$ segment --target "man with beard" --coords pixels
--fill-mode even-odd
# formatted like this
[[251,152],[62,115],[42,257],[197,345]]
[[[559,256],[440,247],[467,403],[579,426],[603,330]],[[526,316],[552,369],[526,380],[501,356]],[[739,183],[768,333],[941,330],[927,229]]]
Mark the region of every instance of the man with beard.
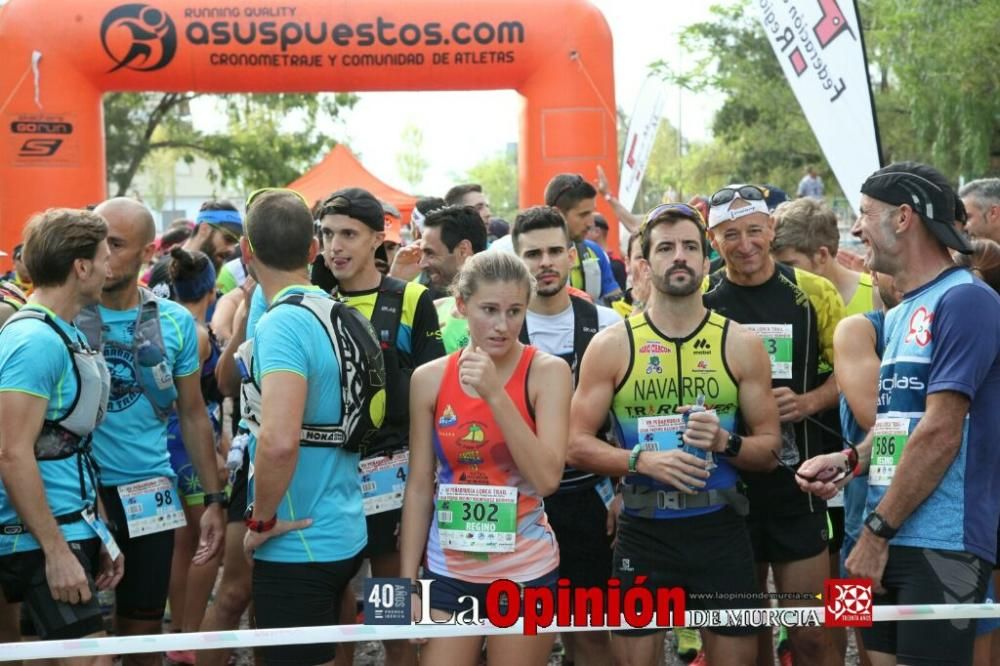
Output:
[[[732,600],[691,599],[692,606],[713,611],[734,604],[744,608],[760,607],[752,597],[757,588],[750,539],[744,519],[747,499],[737,490],[737,469],[765,471],[773,468],[780,441],[777,405],[771,391],[768,358],[760,340],[741,326],[704,307],[700,288],[709,264],[706,235],[697,212],[683,204],[665,204],[652,210],[640,230],[643,255],[650,265],[651,292],[647,309],[596,335],[584,357],[572,408],[568,463],[575,468],[625,478],[622,488],[624,503],[614,553],[613,573],[626,591],[644,576],[648,587],[680,586],[689,592],[733,592]],[[757,628],[718,627],[705,632],[706,655],[710,663],[747,665],[755,663]],[[663,641],[662,629],[647,629],[613,634],[611,642],[616,664],[654,664]],[[608,409],[612,410],[618,447],[609,447],[598,436]]]
[[[904,299],[886,314],[873,447],[860,449],[861,468],[870,471],[863,529],[845,564],[852,577],[871,578],[875,604],[982,603],[996,552],[1000,499],[995,481],[1000,460],[994,437],[1000,428],[1000,413],[996,408],[1000,383],[1000,299],[990,287],[955,263],[949,250],[967,254],[974,251],[967,237],[954,226],[967,218],[963,204],[942,174],[929,165],[901,161],[874,172],[861,187],[861,214],[851,230],[868,249],[864,260],[867,268],[891,275]],[[971,663],[976,623],[941,620],[910,627],[906,622],[885,622],[863,630],[864,642],[875,663]],[[837,487],[831,483],[813,483],[807,489],[824,496]],[[807,473],[825,465],[823,459],[811,463]]]
[[[194,233],[187,239],[182,247],[188,251],[199,251],[205,254],[213,261],[217,274],[220,274],[222,267],[233,255],[243,234],[243,222],[240,213],[231,202],[223,200],[214,200],[203,203],[196,218]],[[151,270],[148,286],[160,298],[174,298],[169,271],[170,257],[168,252],[164,257],[157,261]]]
[[[150,211],[134,200],[116,197],[101,204],[94,210],[109,223],[110,272],[98,307],[84,309],[76,321],[94,348],[102,350],[112,378],[107,416],[93,434],[94,456],[100,471],[101,494],[115,538],[130,565],[116,591],[116,635],[160,634],[168,586],[175,528],[185,522],[167,447],[167,415],[175,405],[186,448],[206,491],[204,502],[207,508],[201,521],[201,542],[192,562],[205,563],[221,548],[226,498],[217,473],[213,432],[202,398],[195,319],[182,305],[155,297],[149,290],[138,287],[138,272],[154,251],[155,227]],[[124,655],[125,665],[160,664],[159,654]]]
[[[569,294],[567,286],[576,251],[569,239],[565,221],[557,209],[545,205],[526,209],[516,217],[513,233],[513,247],[535,279],[535,293],[529,303],[520,341],[566,360],[576,377],[580,360],[594,335],[622,319],[615,311]],[[566,467],[557,492],[545,499],[545,509],[560,545],[559,576],[570,580],[573,587],[599,587],[606,584],[612,561],[610,530],[606,527],[609,507],[614,495],[611,481],[605,476]],[[611,658],[608,632],[584,632],[579,634],[563,634],[563,644],[572,641],[574,662],[582,666],[610,663]]]

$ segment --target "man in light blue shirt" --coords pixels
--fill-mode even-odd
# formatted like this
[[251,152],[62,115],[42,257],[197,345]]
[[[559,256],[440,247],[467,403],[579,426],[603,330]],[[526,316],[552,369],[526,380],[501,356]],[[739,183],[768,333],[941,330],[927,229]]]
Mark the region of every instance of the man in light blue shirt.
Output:
[[[100,355],[90,349],[80,331],[71,323],[83,306],[98,302],[109,268],[106,222],[91,212],[53,208],[34,218],[26,229],[26,256],[36,287],[31,299],[0,331],[0,586],[9,603],[24,602],[35,633],[43,639],[66,639],[103,635],[103,622],[95,592],[115,586],[123,574],[123,557],[95,510],[97,502],[93,467],[88,445],[89,434],[104,415],[108,390],[108,375]],[[99,663],[111,664],[111,657],[103,657]]]
[[[100,344],[112,378],[107,418],[94,433],[94,454],[101,473],[101,492],[116,538],[130,564],[116,592],[116,625],[118,635],[160,634],[170,575],[174,530],[185,522],[167,447],[167,416],[172,406],[176,408],[185,446],[205,489],[206,510],[200,523],[201,537],[194,564],[207,563],[220,550],[225,522],[223,510],[226,499],[217,470],[213,431],[202,399],[198,346],[193,316],[180,304],[160,299],[138,287],[139,272],[154,252],[155,226],[149,212],[141,203],[124,197],[105,201],[94,210],[108,221],[111,270],[98,307],[84,310],[77,321],[95,346]],[[160,654],[124,655],[125,665],[160,665]]]
[[[341,369],[332,342],[345,331],[328,325],[330,306],[345,307],[303,280],[302,268],[312,263],[318,252],[310,210],[298,196],[288,191],[271,191],[255,199],[248,212],[242,250],[270,305],[256,326],[253,339],[242,346],[239,355],[243,377],[243,413],[257,440],[253,442],[248,530],[244,543],[247,554],[254,559],[253,592],[258,628],[337,624],[341,599],[361,561],[361,552],[368,540],[357,470],[360,456],[334,444],[307,438],[307,430],[342,423],[345,409],[341,399]],[[336,648],[332,644],[263,648],[268,665],[331,663]],[[325,307],[325,319],[317,312]]]

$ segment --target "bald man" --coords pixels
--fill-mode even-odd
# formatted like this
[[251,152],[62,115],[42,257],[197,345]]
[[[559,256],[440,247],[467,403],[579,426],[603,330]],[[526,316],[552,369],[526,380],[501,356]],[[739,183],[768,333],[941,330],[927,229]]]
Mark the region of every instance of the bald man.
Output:
[[[219,552],[225,523],[225,498],[217,471],[214,437],[200,388],[200,362],[195,322],[188,310],[172,301],[158,299],[152,292],[138,286],[138,274],[154,253],[155,224],[149,211],[137,201],[117,197],[101,204],[94,210],[109,223],[110,268],[100,304],[82,312],[77,322],[93,345],[101,345],[112,379],[106,419],[93,434],[94,455],[100,470],[101,493],[115,537],[126,558],[125,576],[116,589],[116,631],[117,635],[160,634],[168,588],[175,528],[184,524],[184,514],[167,448],[167,416],[176,408],[186,448],[206,491],[199,547],[193,562],[204,565]],[[160,654],[124,655],[124,665],[160,664]]]

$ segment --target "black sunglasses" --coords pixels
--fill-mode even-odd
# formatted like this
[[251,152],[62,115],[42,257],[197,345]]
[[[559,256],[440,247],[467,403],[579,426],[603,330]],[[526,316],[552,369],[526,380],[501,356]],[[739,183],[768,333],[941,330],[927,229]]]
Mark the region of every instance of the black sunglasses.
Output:
[[[810,476],[802,474],[794,467],[782,461],[778,453],[772,451],[772,454],[778,462],[779,466],[791,472],[796,476],[809,483],[815,482],[836,483],[852,475],[854,470],[849,464],[842,467],[836,468],[836,474],[830,478],[821,478],[824,476],[823,472]],[[855,445],[851,442],[843,438],[840,433],[812,417],[807,416],[806,420],[810,422],[826,432],[840,438],[842,442],[848,446],[851,452],[847,459],[857,461],[859,454]]]
[[728,203],[738,198],[747,201],[763,201],[766,197],[762,189],[753,185],[741,185],[739,186],[722,188],[711,196],[710,201],[711,206],[720,206]]

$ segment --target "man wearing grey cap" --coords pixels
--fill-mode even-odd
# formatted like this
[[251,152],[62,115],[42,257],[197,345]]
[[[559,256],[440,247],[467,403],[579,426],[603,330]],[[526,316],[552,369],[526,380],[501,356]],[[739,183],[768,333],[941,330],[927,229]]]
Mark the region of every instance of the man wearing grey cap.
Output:
[[[997,550],[997,526],[1000,519],[1000,487],[995,483],[1000,457],[995,437],[1000,428],[1000,318],[1000,298],[989,286],[953,263],[951,251],[971,253],[972,245],[955,223],[966,221],[965,207],[945,178],[934,167],[903,161],[878,170],[862,185],[861,214],[851,231],[866,245],[865,268],[891,275],[905,298],[885,315],[885,352],[881,367],[874,439],[860,449],[861,467],[870,463],[865,528],[845,564],[852,576],[871,579],[875,604],[982,603]],[[865,646],[873,656],[892,664],[890,654],[900,663],[972,663],[975,622],[938,620],[925,622],[880,622],[863,631]],[[830,464],[832,454],[806,462],[800,471],[807,476]],[[825,497],[836,485],[799,481],[803,488]]]

